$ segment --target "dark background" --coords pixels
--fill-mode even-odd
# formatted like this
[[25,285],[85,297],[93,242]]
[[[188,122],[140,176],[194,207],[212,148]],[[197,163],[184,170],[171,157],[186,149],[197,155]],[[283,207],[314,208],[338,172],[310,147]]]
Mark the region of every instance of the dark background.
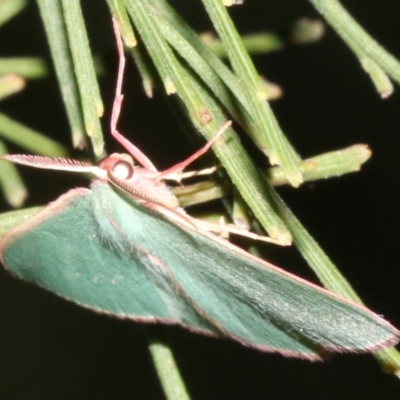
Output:
[[[380,99],[352,53],[330,28],[320,43],[303,47],[291,47],[282,52],[254,58],[260,72],[283,87],[286,96],[271,104],[285,132],[301,155],[306,157],[358,143],[368,143],[373,151],[373,156],[360,173],[326,181],[303,185],[300,189],[280,188],[280,192],[295,213],[345,274],[368,305],[400,328],[400,292],[398,288],[400,263],[399,224],[400,220],[399,161],[400,139],[399,123],[400,101],[398,84],[389,100]],[[137,399],[163,399],[147,349],[141,326],[92,313],[33,286],[12,278],[0,269],[0,398],[5,399]],[[400,392],[398,379],[381,372],[373,358],[366,355],[338,355],[323,363],[311,363],[258,352],[230,342],[193,335],[178,328],[164,328],[193,399],[201,399],[378,398],[392,398]],[[125,84],[126,102],[119,129],[146,152],[160,169],[180,160],[192,151],[189,147],[177,149],[177,140],[183,136],[180,124],[159,92],[152,101],[144,97],[135,69],[129,64]],[[69,130],[54,75],[48,79],[30,82],[26,91],[1,103],[1,110],[12,117],[69,145]],[[286,28],[299,17],[317,17],[316,13],[307,1],[247,0],[244,5],[230,10],[241,32]],[[92,47],[104,66],[105,72],[101,79],[102,93],[107,109],[111,110],[117,57],[107,8],[102,2],[85,0],[84,5]],[[0,30],[0,56],[42,56],[49,60],[46,41],[36,5],[32,3],[24,12]],[[396,0],[373,2],[353,0],[343,2],[356,19],[382,44],[396,56],[400,58],[399,29],[400,5]],[[47,203],[72,187],[86,184],[79,176],[23,169],[31,194],[29,205]],[[198,30],[208,29],[210,25],[199,1],[175,1],[174,3]],[[294,251],[285,250],[285,254],[279,250],[280,264],[292,272],[310,279],[315,279]],[[117,149],[110,142],[109,150]]]

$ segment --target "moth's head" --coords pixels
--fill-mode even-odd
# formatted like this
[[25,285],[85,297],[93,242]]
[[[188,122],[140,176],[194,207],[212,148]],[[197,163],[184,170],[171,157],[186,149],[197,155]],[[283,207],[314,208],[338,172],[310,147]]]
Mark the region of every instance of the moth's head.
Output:
[[98,167],[110,173],[117,178],[121,180],[128,180],[132,178],[134,174],[135,165],[133,159],[130,155],[126,154],[114,153],[99,162]]

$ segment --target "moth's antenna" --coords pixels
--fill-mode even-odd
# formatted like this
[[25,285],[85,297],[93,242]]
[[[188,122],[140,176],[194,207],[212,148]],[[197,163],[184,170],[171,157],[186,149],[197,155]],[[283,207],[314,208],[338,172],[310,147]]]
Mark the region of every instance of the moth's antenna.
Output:
[[102,179],[106,178],[105,177],[105,173],[98,167],[82,161],[60,157],[51,157],[32,155],[3,155],[0,159],[10,161],[17,164],[43,169],[59,170],[66,171],[82,173],[91,173],[97,176]]

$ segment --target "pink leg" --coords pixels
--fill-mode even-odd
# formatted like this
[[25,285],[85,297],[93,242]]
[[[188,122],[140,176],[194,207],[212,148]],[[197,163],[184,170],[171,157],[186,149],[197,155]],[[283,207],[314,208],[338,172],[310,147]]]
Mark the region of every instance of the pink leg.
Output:
[[225,130],[229,128],[232,122],[228,120],[214,135],[204,146],[197,151],[191,156],[182,162],[178,163],[166,170],[161,172],[158,178],[167,177],[172,174],[182,171],[190,164],[206,152],[216,141],[224,132]]
[[152,163],[147,156],[118,132],[116,128],[120,113],[123,99],[122,88],[123,77],[125,65],[125,59],[123,47],[119,29],[117,22],[113,18],[113,26],[116,39],[119,56],[119,64],[116,88],[116,93],[113,105],[111,120],[111,133],[114,138],[131,154],[134,159],[146,169],[153,171],[157,171]]

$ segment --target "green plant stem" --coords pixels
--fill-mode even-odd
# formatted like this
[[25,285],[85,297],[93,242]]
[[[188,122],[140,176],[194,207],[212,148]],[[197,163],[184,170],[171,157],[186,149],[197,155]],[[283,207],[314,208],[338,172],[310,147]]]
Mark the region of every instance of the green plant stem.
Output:
[[16,211],[12,211],[0,214],[0,237],[6,234],[12,229],[18,225],[31,218],[44,208],[39,206]]
[[51,157],[64,157],[68,156],[68,152],[65,147],[55,141],[36,131],[27,127],[3,114],[0,112],[0,136],[35,154],[45,155]]
[[106,0],[111,11],[113,17],[117,22],[121,35],[126,46],[130,48],[136,46],[137,42],[129,18],[122,0]]
[[[325,153],[302,161],[299,165],[301,171],[305,182],[307,182],[334,177],[338,177],[348,173],[359,171],[361,165],[367,161],[371,157],[371,152],[366,145],[357,144],[347,148]],[[267,170],[266,174],[268,179],[273,186],[278,186],[288,184],[288,182],[283,170],[279,167],[274,167]]]
[[213,24],[226,48],[227,54],[234,71],[238,77],[243,91],[246,97],[246,101],[252,108],[251,118],[248,122],[252,128],[250,135],[259,148],[269,157],[271,164],[282,166],[291,184],[296,187],[300,185],[303,180],[300,172],[298,168],[299,157],[289,143],[281,130],[277,121],[267,101],[260,82],[260,78],[226,9],[220,0],[202,0],[211,19]]
[[22,11],[24,7],[28,5],[28,0],[1,0],[0,3],[0,26],[1,26],[11,19],[21,11]]
[[[28,194],[27,190],[21,178],[15,165],[9,162],[3,161],[2,160],[0,168],[0,183],[1,189],[8,203],[13,207],[21,207],[25,200]],[[0,140],[0,157],[9,153],[4,143]]]
[[[250,54],[263,54],[282,49],[285,45],[281,37],[274,33],[270,32],[260,32],[253,34],[243,35],[242,38],[243,44],[246,50]],[[226,57],[227,55],[223,43],[212,34],[206,34],[208,33],[200,35],[205,44],[219,57]]]
[[67,34],[60,0],[37,0],[41,16],[50,48],[51,53],[64,104],[68,118],[71,131],[73,147],[83,149],[86,145],[86,137],[81,108],[79,94],[74,72],[72,58],[68,43]]
[[[383,78],[379,76],[383,71],[400,85],[400,64],[398,60],[389,53],[372,38],[352,17],[337,0],[309,0],[314,6],[325,18],[328,22],[337,32],[352,50],[363,65],[369,58],[380,67],[379,75],[375,76],[375,69],[368,71],[376,87],[381,87],[375,83]],[[385,87],[381,93],[386,98],[388,94]]]
[[[299,166],[306,182],[337,177],[349,173],[359,171],[362,164],[366,162],[370,157],[371,153],[367,146],[359,144],[347,148],[326,153],[307,159],[303,160]],[[210,201],[219,199],[232,193],[231,185],[224,181],[220,180],[217,181],[210,180],[190,185],[180,186],[173,188],[174,194],[179,198],[180,206],[185,207]],[[289,184],[285,175],[280,167],[274,167],[267,170],[265,174],[270,184],[274,186]]]
[[148,346],[152,359],[165,395],[168,400],[189,400],[190,398],[184,382],[181,376],[173,354],[170,348],[166,343],[160,332],[160,327],[156,326],[149,326],[151,325],[143,327],[148,344]]
[[28,79],[35,79],[44,77],[48,73],[47,68],[45,63],[42,59],[34,57],[19,57],[17,58],[0,58],[0,75],[11,73],[15,74]]
[[150,64],[146,58],[140,51],[137,47],[130,49],[130,53],[137,67],[139,73],[141,77],[143,89],[147,97],[152,98],[153,96],[153,89],[156,85],[156,78],[154,72],[154,67]]
[[103,115],[104,109],[98,85],[86,30],[79,0],[61,0],[62,8],[64,12],[64,16],[67,29],[68,39],[70,45],[74,67],[79,90],[86,131],[91,140],[95,156],[99,158],[104,156],[104,141],[99,118]]
[[18,75],[16,75],[11,73],[4,75],[0,76],[0,100],[2,100],[24,89],[26,84],[26,80]]

